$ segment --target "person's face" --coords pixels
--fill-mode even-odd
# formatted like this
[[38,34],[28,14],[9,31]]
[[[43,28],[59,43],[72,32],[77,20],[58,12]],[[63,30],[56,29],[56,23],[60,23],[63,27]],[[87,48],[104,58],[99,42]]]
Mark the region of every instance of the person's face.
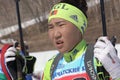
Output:
[[51,19],[51,20],[48,24],[48,33],[49,37],[53,44],[58,50],[61,54],[62,53],[68,52],[73,49],[75,45],[81,41],[82,37],[82,36],[78,28],[70,22],[66,20],[59,18],[55,18]]

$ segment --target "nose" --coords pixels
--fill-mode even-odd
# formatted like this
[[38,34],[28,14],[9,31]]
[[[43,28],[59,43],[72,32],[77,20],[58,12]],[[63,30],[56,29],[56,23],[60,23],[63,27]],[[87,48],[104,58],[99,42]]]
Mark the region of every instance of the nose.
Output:
[[61,34],[60,30],[56,28],[54,32],[54,35],[55,39],[59,39],[61,36]]

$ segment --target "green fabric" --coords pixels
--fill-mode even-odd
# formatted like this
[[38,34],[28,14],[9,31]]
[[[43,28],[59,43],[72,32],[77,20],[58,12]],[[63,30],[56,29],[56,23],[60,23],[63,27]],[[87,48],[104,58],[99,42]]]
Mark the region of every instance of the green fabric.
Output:
[[[73,50],[68,53],[64,53],[66,54],[68,54],[63,56],[65,60],[66,59],[69,63],[71,60],[69,56],[74,56],[72,60],[72,61],[77,58],[81,55],[82,55],[82,54],[86,49],[86,43],[83,39]],[[50,73],[50,71],[51,65],[55,57],[55,56],[47,62],[45,67],[44,72],[43,80],[51,80]]]
[[74,60],[81,55],[82,55],[83,52],[86,51],[86,44],[85,40],[82,40],[73,50],[67,53],[64,53],[64,59],[68,62],[70,62]]
[[55,5],[54,5],[50,13],[48,20],[48,23],[51,19],[56,18],[61,18],[66,20],[74,24],[81,32],[83,34],[87,26],[87,19],[83,12],[79,9],[76,7],[66,3],[59,3]]
[[4,74],[0,73],[0,80],[7,80],[6,76]]
[[55,57],[54,57],[48,61],[45,67],[44,72],[43,80],[51,80],[50,73],[50,71],[51,65]]

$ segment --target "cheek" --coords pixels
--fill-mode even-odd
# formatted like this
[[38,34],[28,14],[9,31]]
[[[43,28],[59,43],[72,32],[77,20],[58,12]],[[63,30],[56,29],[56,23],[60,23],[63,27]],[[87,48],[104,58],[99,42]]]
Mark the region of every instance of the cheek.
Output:
[[66,36],[66,41],[68,44],[72,44],[72,45],[78,41],[78,35],[70,34],[68,35],[70,36]]
[[48,36],[51,42],[52,40],[53,42],[53,32],[49,31],[48,32]]
[[75,29],[76,30],[72,29],[74,30],[70,30],[65,33],[67,34],[64,34],[64,37],[66,38],[64,38],[67,46],[70,47],[70,45],[72,49],[77,43],[79,43],[82,38],[81,35],[80,31]]
[[73,49],[77,42],[76,42],[74,37],[75,35],[70,34],[69,36],[65,35],[63,36],[65,37],[64,40],[64,46],[65,52],[69,52],[70,51]]

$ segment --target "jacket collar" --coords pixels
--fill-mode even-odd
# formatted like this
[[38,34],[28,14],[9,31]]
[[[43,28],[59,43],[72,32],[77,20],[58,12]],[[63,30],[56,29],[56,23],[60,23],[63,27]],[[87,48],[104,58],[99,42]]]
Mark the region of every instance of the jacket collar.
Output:
[[74,47],[74,49],[69,52],[65,53],[64,54],[63,56],[66,62],[70,62],[74,60],[81,55],[83,55],[81,54],[85,51],[86,47],[86,41],[84,40],[82,40],[78,45]]

